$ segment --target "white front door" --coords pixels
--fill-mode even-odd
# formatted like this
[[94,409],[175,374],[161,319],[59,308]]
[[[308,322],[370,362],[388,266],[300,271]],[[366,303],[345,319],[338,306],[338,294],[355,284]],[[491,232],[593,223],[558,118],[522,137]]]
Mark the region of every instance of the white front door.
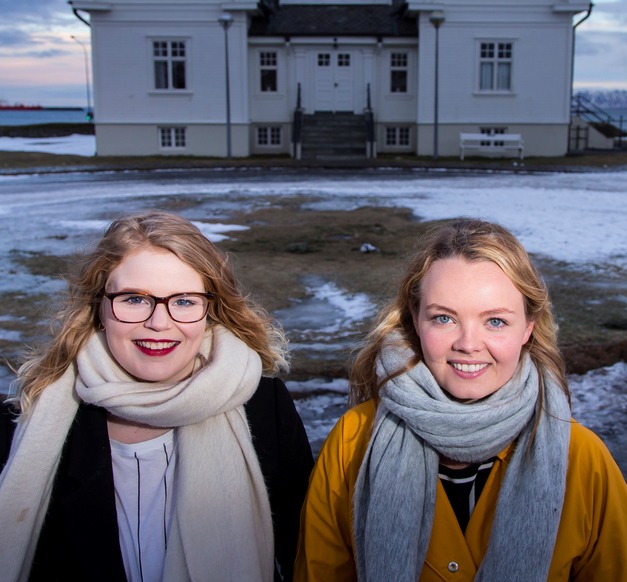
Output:
[[354,73],[355,67],[354,54],[348,51],[336,50],[315,52],[315,111],[354,111]]

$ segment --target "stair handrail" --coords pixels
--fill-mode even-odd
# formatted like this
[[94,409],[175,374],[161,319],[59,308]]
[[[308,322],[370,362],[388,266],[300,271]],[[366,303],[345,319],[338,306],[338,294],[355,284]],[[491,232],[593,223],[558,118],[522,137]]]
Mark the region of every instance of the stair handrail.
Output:
[[302,156],[302,135],[303,115],[304,113],[301,104],[301,84],[300,81],[297,85],[297,92],[296,107],[293,114],[292,133],[292,154],[295,159],[300,160]]
[[364,112],[364,116],[366,128],[366,153],[368,158],[376,158],[376,137],[374,117],[374,112],[371,103],[371,88],[370,83],[367,83],[366,90],[366,107]]
[[580,94],[576,94],[573,98],[571,105],[572,113],[587,122],[593,125],[599,125],[610,126],[613,130],[611,133],[616,142],[616,146],[621,147],[627,137],[626,125],[624,116],[615,117],[602,108],[591,101],[591,100]]

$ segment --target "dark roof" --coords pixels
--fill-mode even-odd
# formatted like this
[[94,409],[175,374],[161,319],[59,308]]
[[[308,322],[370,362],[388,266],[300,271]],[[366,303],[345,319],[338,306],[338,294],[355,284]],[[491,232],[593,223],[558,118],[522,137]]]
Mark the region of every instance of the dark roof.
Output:
[[264,14],[253,18],[248,36],[390,36],[417,37],[416,19],[403,16],[402,5],[338,5],[296,5],[278,6],[274,9],[264,10]]

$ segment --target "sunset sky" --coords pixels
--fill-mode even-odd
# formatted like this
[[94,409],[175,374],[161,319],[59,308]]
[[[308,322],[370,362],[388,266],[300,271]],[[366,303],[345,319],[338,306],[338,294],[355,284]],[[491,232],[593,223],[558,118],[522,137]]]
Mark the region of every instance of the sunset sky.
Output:
[[[90,54],[89,28],[75,17],[66,0],[0,0],[0,101],[48,106],[86,106],[86,74],[83,48],[72,36],[76,37]],[[627,0],[595,0],[592,15],[576,30],[575,89],[627,89]],[[576,21],[583,16],[578,14]]]

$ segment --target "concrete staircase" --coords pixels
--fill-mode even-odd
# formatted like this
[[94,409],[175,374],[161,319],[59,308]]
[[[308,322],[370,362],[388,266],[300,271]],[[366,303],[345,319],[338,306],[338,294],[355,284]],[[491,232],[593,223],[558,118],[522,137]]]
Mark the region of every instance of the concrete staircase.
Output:
[[333,160],[366,158],[366,128],[364,116],[344,112],[338,113],[318,112],[312,115],[305,115],[303,119],[302,140],[302,159]]

